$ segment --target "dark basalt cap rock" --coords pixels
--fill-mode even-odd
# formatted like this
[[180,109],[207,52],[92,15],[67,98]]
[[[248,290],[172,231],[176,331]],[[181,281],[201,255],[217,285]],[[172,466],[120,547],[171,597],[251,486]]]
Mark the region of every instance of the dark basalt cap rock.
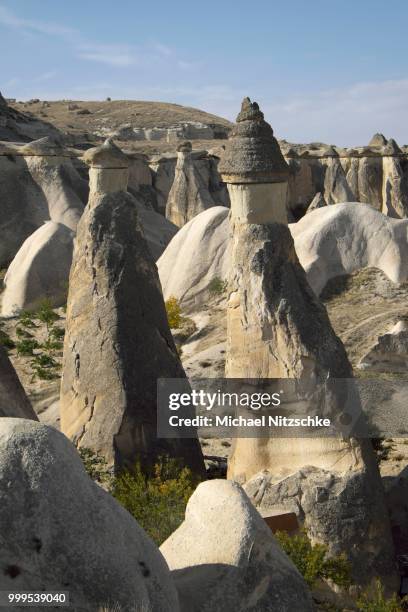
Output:
[[270,125],[264,120],[264,116],[256,102],[251,102],[249,98],[244,98],[236,123],[230,135],[226,148],[219,165],[219,170],[225,183],[263,183],[284,182],[288,180],[289,169]]
[[369,143],[368,144],[369,147],[373,146],[374,147],[382,147],[387,145],[387,140],[383,134],[381,133],[376,133],[371,139]]
[[90,166],[96,168],[119,169],[123,169],[128,168],[130,164],[130,160],[114,142],[110,137],[101,146],[95,147],[87,150],[82,159]]
[[0,91],[0,107],[6,107],[8,106],[6,101],[2,95]]
[[185,141],[181,143],[180,143],[177,148],[177,152],[182,152],[187,153],[192,151],[192,143],[189,141]]

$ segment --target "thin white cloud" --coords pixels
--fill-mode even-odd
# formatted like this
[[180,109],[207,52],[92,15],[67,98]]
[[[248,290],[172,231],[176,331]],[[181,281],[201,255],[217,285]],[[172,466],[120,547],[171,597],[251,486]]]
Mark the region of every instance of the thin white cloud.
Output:
[[116,67],[128,67],[139,63],[139,58],[135,50],[129,47],[118,45],[89,45],[81,45],[77,54],[78,57],[82,59]]
[[22,30],[29,32],[33,32],[60,37],[70,41],[76,41],[79,33],[76,29],[66,27],[56,23],[33,20],[28,20],[17,16],[12,12],[3,6],[0,6],[0,24],[9,27]]
[[299,93],[288,98],[269,102],[267,95],[263,95],[260,101],[267,118],[280,136],[294,142],[307,142],[318,140],[343,146],[355,146],[367,144],[374,132],[382,132],[388,137],[394,137],[402,144],[408,142],[408,79],[398,79],[400,80],[364,81],[346,87],[320,91]]

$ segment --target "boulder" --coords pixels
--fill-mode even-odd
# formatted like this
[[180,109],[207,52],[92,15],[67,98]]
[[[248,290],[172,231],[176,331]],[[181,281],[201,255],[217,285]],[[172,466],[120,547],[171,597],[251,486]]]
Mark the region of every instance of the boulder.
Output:
[[11,362],[4,347],[0,344],[0,417],[16,417],[34,420],[38,420],[36,415],[27,397],[23,387]]
[[0,536],[2,544],[0,550],[0,591],[69,591],[71,608],[79,612],[96,611],[99,605],[117,603],[129,612],[136,606],[156,612],[175,612],[179,610],[177,594],[166,563],[156,546],[133,518],[107,493],[89,478],[75,449],[63,434],[50,427],[27,420],[2,418],[0,424]]
[[167,562],[178,590],[182,612],[246,612],[251,609],[260,612],[288,612],[293,610],[312,611],[314,607],[306,584],[296,568],[279,546],[269,528],[255,509],[240,486],[235,483],[224,480],[212,480],[200,484],[188,502],[184,523],[161,545],[161,551]]
[[384,501],[382,487],[372,487],[364,469],[343,473],[306,466],[281,480],[273,476],[273,470],[265,470],[256,475],[244,485],[245,491],[263,516],[271,516],[277,513],[294,512],[297,516],[299,524],[306,528],[309,536],[313,542],[324,542],[327,546],[330,555],[337,555],[345,551],[350,561],[355,584],[368,584],[373,576],[381,576],[388,587],[395,587],[394,551],[389,534],[389,519]]
[[134,198],[126,192],[128,159],[112,142],[107,141],[103,146],[87,151],[86,158],[90,166],[90,199],[79,223],[69,283],[61,392],[61,429],[76,445],[90,448],[102,455],[115,470],[140,460],[144,466],[153,464],[159,456],[168,454],[179,459],[199,474],[204,474],[204,465],[198,439],[157,439],[157,379],[162,378],[186,378],[169,327],[157,270],[138,224]]
[[66,302],[68,281],[72,258],[74,232],[64,225],[49,221],[33,233],[24,243],[13,260],[7,271],[4,281],[5,288],[2,300],[2,316],[14,316],[23,310],[34,310],[43,299],[48,299],[54,308],[60,306]]

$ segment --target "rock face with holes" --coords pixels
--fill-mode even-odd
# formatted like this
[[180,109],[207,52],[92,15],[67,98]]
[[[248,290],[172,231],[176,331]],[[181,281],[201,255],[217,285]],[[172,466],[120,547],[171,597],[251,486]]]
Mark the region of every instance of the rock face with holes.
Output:
[[72,258],[74,232],[65,225],[49,221],[33,233],[23,244],[7,271],[4,281],[5,288],[2,298],[2,316],[13,316],[24,310],[34,310],[43,299],[48,299],[53,306],[57,307],[62,305],[66,302],[67,285]]
[[160,548],[172,572],[172,576],[179,592],[181,612],[245,612],[252,609],[264,612],[289,612],[293,610],[312,611],[314,607],[307,586],[302,577],[287,556],[280,548],[270,530],[239,485],[225,480],[213,480],[200,484],[188,502],[184,522]]
[[23,387],[12,364],[9,359],[6,351],[0,343],[0,417],[14,417],[38,420],[36,415],[27,397]]
[[0,418],[0,536],[2,544],[0,551],[0,589],[6,591],[70,591],[70,605],[79,612],[85,612],[116,602],[125,609],[135,606],[155,612],[175,612],[179,610],[177,593],[165,561],[156,546],[133,518],[107,493],[89,478],[76,451],[66,437],[52,428],[28,420]]
[[197,154],[193,155],[192,150],[192,146],[190,142],[185,142],[178,146],[177,151],[177,160],[174,180],[168,198],[166,206],[166,217],[180,228],[199,213],[215,205],[223,204],[225,199],[225,190],[219,185],[216,191],[213,184],[211,193],[208,177],[203,176],[197,158]]
[[86,158],[90,166],[91,193],[87,207],[79,224],[70,276],[61,391],[61,429],[77,445],[91,448],[104,456],[114,470],[140,459],[143,464],[150,464],[165,454],[179,458],[196,472],[203,473],[203,460],[197,439],[175,440],[158,440],[156,431],[157,378],[185,378],[169,327],[157,271],[137,222],[133,197],[126,193],[128,158],[109,140],[103,146],[87,151]]

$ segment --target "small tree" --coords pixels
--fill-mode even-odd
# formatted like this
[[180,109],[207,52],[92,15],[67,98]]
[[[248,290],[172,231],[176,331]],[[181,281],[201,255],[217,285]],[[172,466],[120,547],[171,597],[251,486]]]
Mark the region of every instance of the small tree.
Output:
[[172,329],[180,327],[182,321],[181,308],[179,302],[176,297],[172,296],[165,302],[165,304],[169,326]]
[[48,331],[52,327],[55,322],[59,319],[59,315],[53,310],[50,300],[46,299],[41,302],[41,303],[39,308],[35,315],[38,320],[45,324]]

